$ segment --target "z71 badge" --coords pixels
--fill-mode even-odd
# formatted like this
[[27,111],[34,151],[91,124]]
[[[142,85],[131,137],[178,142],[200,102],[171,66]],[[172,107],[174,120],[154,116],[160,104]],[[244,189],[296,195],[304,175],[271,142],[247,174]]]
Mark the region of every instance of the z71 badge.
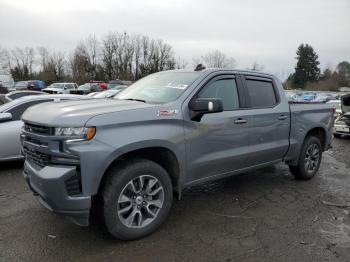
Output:
[[171,110],[157,110],[157,114],[158,118],[160,116],[173,116],[178,114],[178,110],[177,109],[173,109]]

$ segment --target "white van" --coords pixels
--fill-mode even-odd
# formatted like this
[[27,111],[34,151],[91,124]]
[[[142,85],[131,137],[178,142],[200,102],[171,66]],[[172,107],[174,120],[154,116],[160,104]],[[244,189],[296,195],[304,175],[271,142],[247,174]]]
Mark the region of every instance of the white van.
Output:
[[4,86],[8,88],[9,88],[13,87],[14,83],[14,81],[11,74],[10,74],[3,72],[0,71],[0,83]]

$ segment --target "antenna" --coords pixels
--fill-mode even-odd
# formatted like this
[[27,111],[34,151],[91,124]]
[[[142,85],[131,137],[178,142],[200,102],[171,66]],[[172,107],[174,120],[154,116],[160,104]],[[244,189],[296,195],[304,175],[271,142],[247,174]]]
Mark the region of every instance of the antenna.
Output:
[[195,69],[194,71],[200,71],[205,69],[205,66],[201,65],[203,64],[198,64]]

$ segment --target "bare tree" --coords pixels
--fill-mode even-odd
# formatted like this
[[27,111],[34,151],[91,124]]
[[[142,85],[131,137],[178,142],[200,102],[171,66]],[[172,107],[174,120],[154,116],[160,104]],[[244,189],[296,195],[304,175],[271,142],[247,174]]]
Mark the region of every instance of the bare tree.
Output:
[[83,83],[91,79],[88,71],[90,66],[89,60],[87,55],[86,48],[83,44],[80,43],[75,49],[73,53],[70,57],[69,60],[69,64],[70,70],[72,77],[73,80],[79,83]]
[[46,71],[47,69],[47,65],[49,58],[49,52],[46,47],[40,46],[36,48],[39,56],[39,62],[41,67],[41,71]]
[[11,69],[11,58],[10,54],[8,50],[3,48],[0,45],[0,69],[6,71],[10,71]]
[[183,59],[179,56],[178,56],[175,61],[175,68],[178,69],[183,69],[187,67],[188,63],[189,62]]
[[100,45],[99,41],[96,37],[95,35],[89,35],[85,41],[83,41],[82,46],[84,46],[84,51],[88,60],[89,65],[89,69],[88,69],[90,76],[91,79],[95,79],[96,77],[97,66],[98,62],[98,58],[100,49]]
[[55,79],[55,81],[59,81],[64,79],[65,71],[65,65],[66,63],[64,54],[61,52],[51,54],[48,58],[47,65],[47,71],[53,75]]
[[105,73],[108,79],[113,79],[114,75],[113,63],[115,52],[115,48],[114,42],[115,36],[111,33],[107,34],[102,41],[102,62]]
[[193,59],[194,67],[198,64],[203,64],[207,67],[220,68],[230,67],[233,68],[236,66],[236,62],[234,58],[229,56],[222,52],[218,50],[214,50],[205,54],[200,57],[194,58]]
[[12,59],[14,63],[14,67],[13,69],[16,73],[15,75],[16,79],[25,79],[29,78],[33,76],[33,68],[35,57],[35,49],[31,47],[27,47],[23,48],[16,47],[15,49],[11,50],[11,61]]

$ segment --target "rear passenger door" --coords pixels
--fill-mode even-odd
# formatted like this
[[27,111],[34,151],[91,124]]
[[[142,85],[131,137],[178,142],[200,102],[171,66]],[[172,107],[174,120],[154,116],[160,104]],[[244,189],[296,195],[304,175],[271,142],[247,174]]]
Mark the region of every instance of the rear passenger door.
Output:
[[254,128],[250,137],[250,142],[252,154],[249,157],[249,162],[251,166],[253,166],[275,161],[283,158],[288,149],[289,143],[290,117],[288,101],[281,102],[281,98],[278,91],[277,84],[273,78],[244,75],[243,80],[247,98],[249,110],[252,110],[252,125]]

